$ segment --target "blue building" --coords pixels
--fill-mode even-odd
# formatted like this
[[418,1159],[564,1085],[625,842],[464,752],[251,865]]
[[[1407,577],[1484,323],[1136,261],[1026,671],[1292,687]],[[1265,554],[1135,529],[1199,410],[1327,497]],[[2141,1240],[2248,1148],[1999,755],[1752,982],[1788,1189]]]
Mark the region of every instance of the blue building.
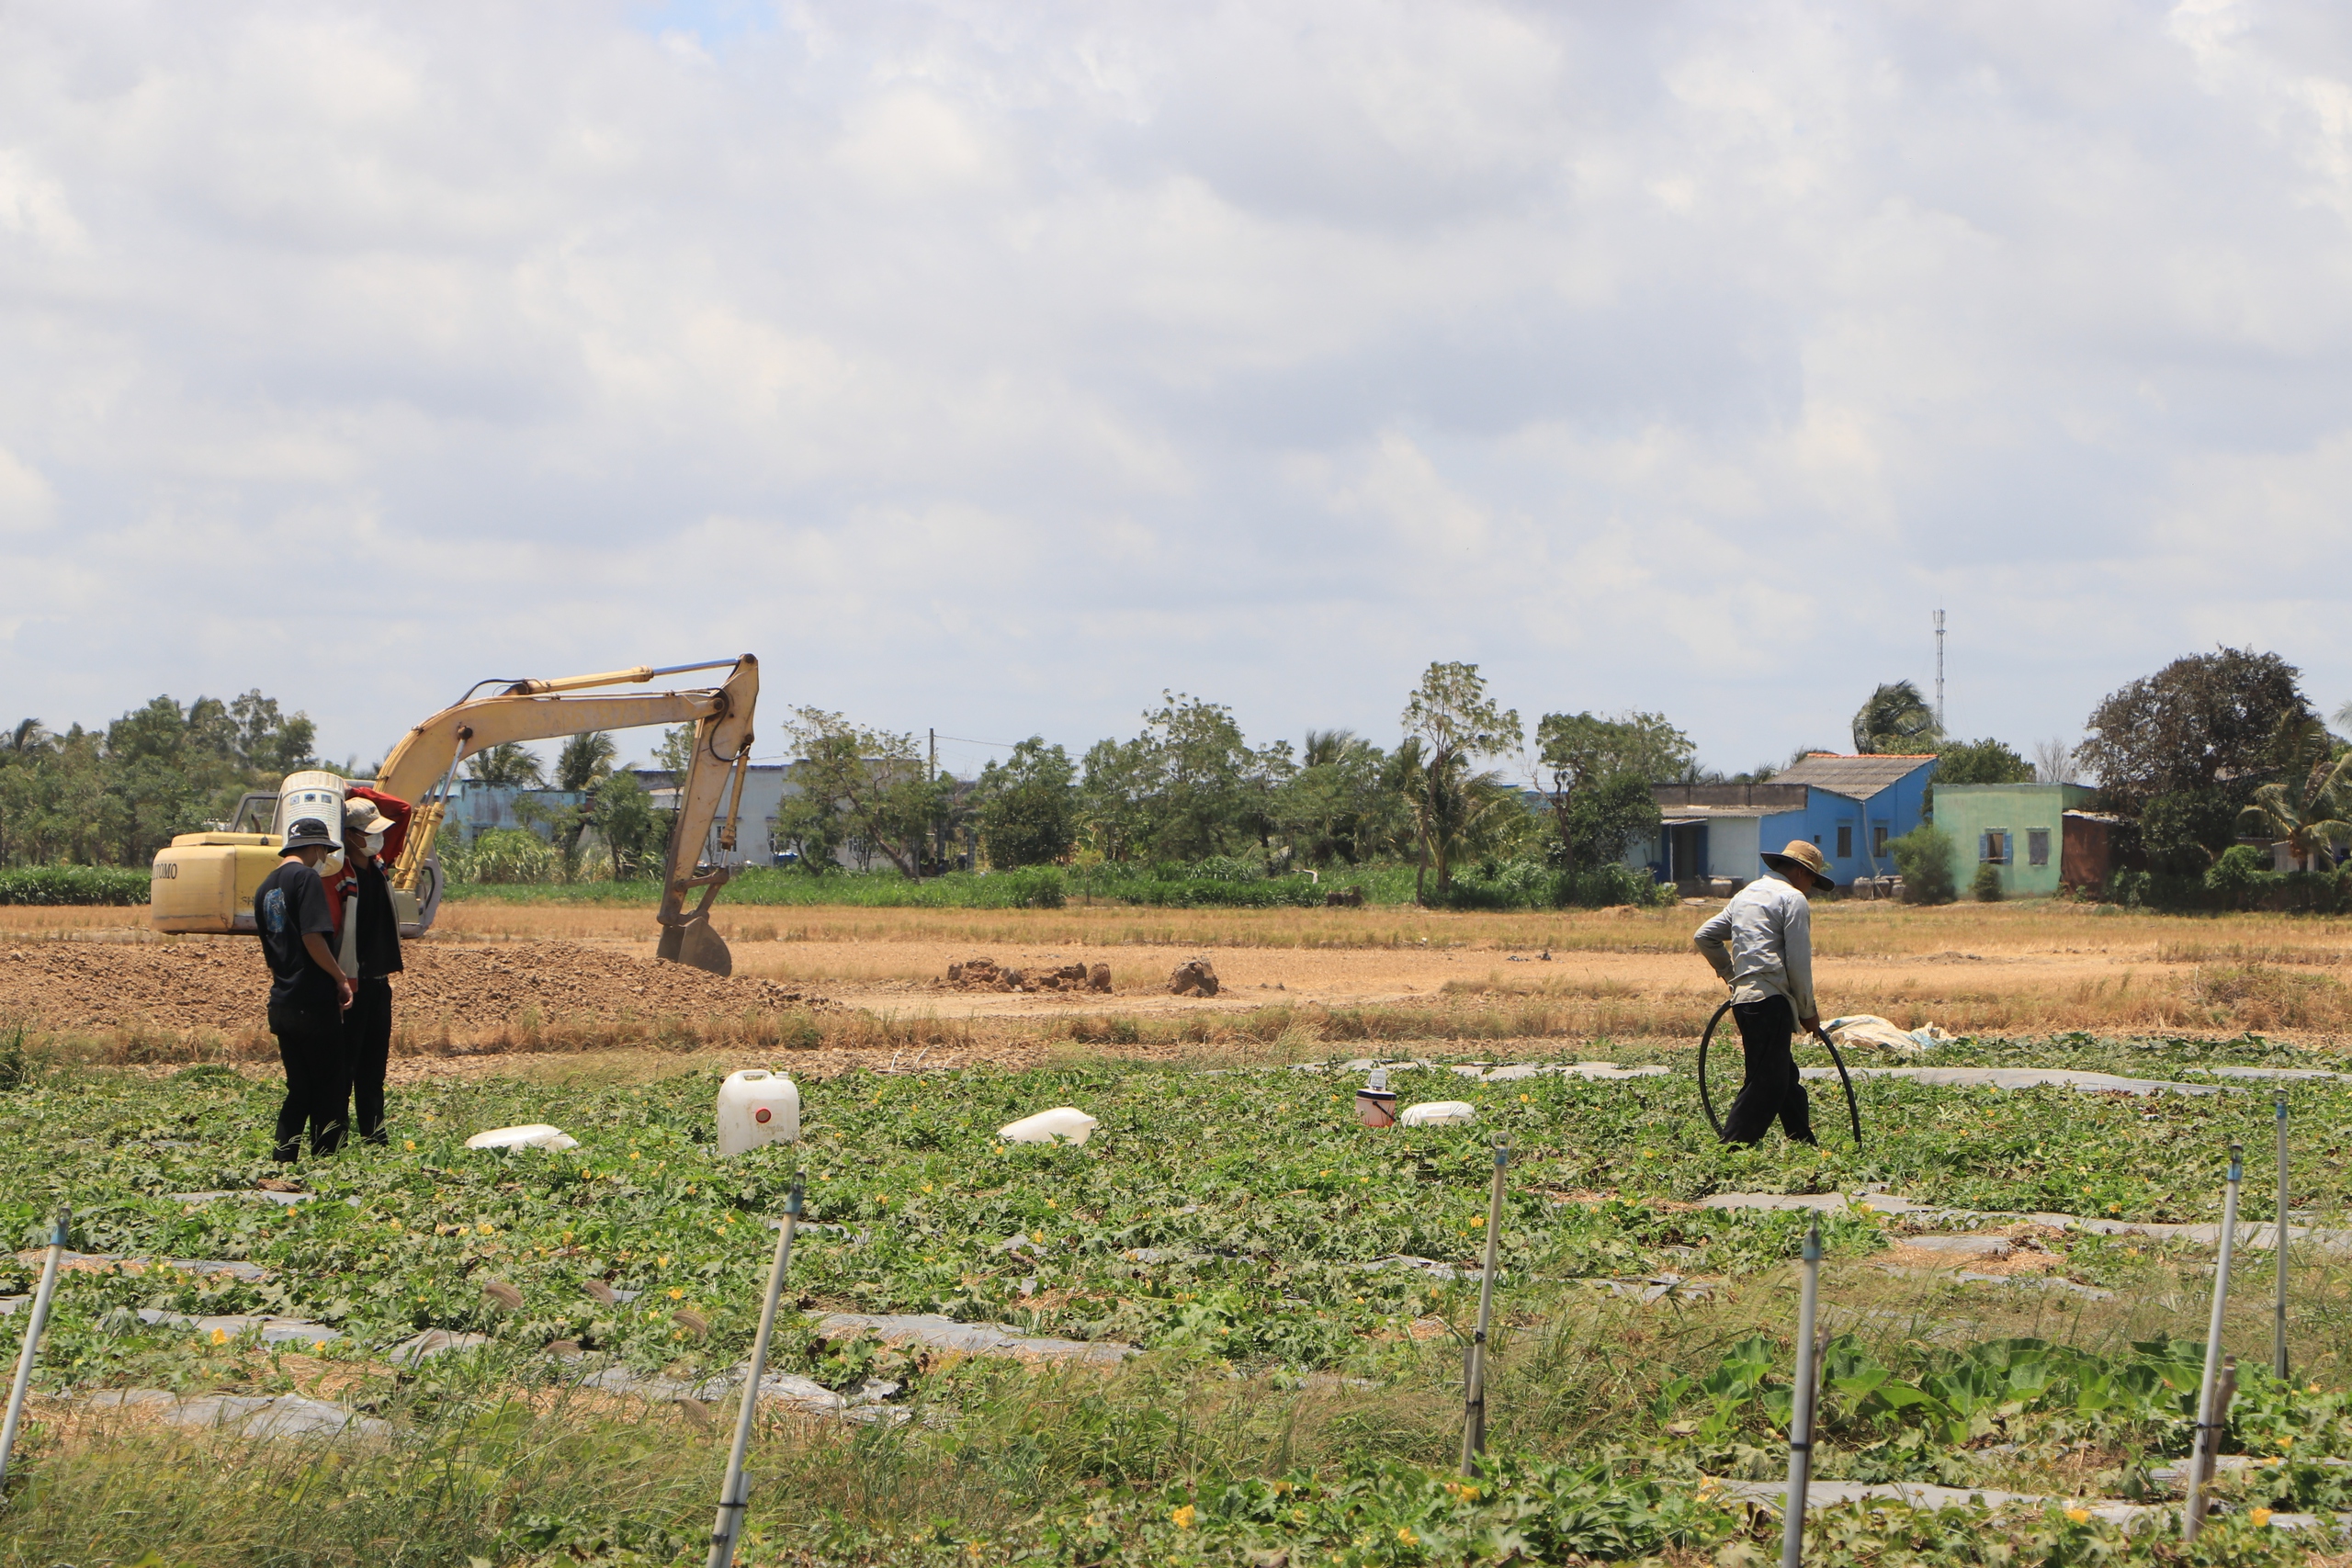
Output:
[[1885,845],[1920,824],[1938,758],[1914,755],[1846,755],[1814,753],[1761,784],[1655,785],[1662,822],[1655,834],[1629,848],[1627,863],[1647,868],[1657,880],[1688,886],[1723,877],[1741,884],[1761,874],[1763,852],[1776,852],[1792,840],[1809,840],[1820,849],[1836,881],[1893,874],[1894,867]]

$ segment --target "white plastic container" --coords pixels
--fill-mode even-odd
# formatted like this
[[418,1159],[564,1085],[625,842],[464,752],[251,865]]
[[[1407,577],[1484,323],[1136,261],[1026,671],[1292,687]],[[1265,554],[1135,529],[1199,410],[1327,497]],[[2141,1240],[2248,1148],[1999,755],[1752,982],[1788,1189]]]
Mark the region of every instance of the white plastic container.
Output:
[[717,1147],[719,1156],[729,1156],[772,1144],[798,1142],[801,1103],[797,1087],[788,1077],[763,1068],[750,1068],[731,1073],[720,1086],[717,1101]]
[[1476,1110],[1471,1103],[1459,1101],[1421,1102],[1406,1109],[1398,1120],[1406,1126],[1430,1126],[1464,1124],[1474,1121]]
[[1012,1143],[1051,1144],[1060,1142],[1083,1145],[1099,1123],[1099,1120],[1075,1108],[1066,1106],[1047,1110],[999,1128],[999,1137]]
[[530,1146],[557,1150],[570,1149],[579,1146],[577,1141],[551,1124],[533,1123],[491,1130],[478,1134],[468,1139],[466,1146],[471,1149],[495,1149]]
[[295,821],[307,818],[319,819],[339,845],[343,835],[343,813],[345,798],[345,780],[339,775],[322,771],[303,771],[288,775],[283,779],[273,830],[282,837]]

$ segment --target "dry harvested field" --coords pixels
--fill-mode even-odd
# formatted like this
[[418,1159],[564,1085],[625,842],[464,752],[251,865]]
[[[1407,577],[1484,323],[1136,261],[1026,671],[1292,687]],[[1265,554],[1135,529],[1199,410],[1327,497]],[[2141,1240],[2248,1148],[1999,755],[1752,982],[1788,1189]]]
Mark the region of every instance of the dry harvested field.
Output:
[[[717,982],[653,964],[650,912],[624,906],[452,904],[402,979],[402,1053],[446,1056],[486,1050],[567,1050],[655,1040],[674,1048],[764,1044],[867,1054],[933,1049],[935,1060],[1035,1061],[1041,1041],[1137,1049],[1283,1043],[1288,1055],[1351,1038],[1460,1040],[1538,1047],[1566,1040],[1688,1041],[1721,995],[1687,936],[1713,907],[1462,915],[1415,910],[1024,910],[725,909],[718,920],[737,958],[734,980]],[[1817,908],[1818,982],[1827,1012],[1878,1012],[1908,1027],[1933,1021],[1957,1032],[2275,1033],[2326,1043],[2352,1036],[2352,923],[2271,916],[2176,917],[2040,901],[1924,908],[1836,902]],[[249,938],[155,938],[139,909],[0,909],[0,1020],[119,1060],[263,1053],[258,956]],[[1009,966],[1108,964],[1113,995],[959,991],[944,984],[949,964],[983,954]],[[1209,956],[1224,985],[1214,999],[1169,996],[1169,971],[1193,955]]]

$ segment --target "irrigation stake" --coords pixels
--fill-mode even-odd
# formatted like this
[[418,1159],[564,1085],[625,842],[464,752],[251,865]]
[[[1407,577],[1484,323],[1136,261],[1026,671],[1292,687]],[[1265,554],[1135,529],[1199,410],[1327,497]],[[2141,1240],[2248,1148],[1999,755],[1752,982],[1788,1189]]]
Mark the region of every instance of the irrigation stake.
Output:
[[1797,1354],[1789,1442],[1790,1456],[1781,1560],[1782,1568],[1801,1568],[1807,1489],[1809,1485],[1815,1386],[1817,1380],[1816,1311],[1822,1244],[1817,1223],[1809,1228],[1804,1243]]
[[[70,1211],[61,1210],[46,1253],[41,1277],[29,1313],[18,1363],[6,1413],[5,1423],[0,1423],[0,1486],[4,1486],[37,1356],[38,1345],[52,1302],[58,1271],[69,1238]],[[5,1502],[5,1491],[0,1491],[0,1502]]]
[[2274,1231],[2276,1259],[2276,1292],[2273,1330],[2273,1372],[2280,1381],[2286,1380],[2290,1372],[2287,1342],[2289,1271],[2288,1228],[2290,1196],[2289,1189],[2288,1100],[2282,1091],[2276,1100],[2277,1168],[2277,1193]]
[[2218,1445],[2217,1393],[2222,1357],[2221,1345],[2233,1247],[2243,1171],[2241,1144],[2230,1144],[2230,1162],[2226,1175],[2224,1206],[2191,1461],[2188,1473],[2183,1525],[2185,1540],[2194,1541],[2203,1524],[2205,1483]]
[[796,1172],[789,1191],[762,1315],[742,1393],[741,1410],[713,1531],[707,1568],[730,1568],[748,1502],[748,1485],[744,1466],[755,1419],[757,1400],[797,1222],[803,1211],[804,1187],[801,1174]]
[[1465,1420],[1461,1464],[1464,1477],[1476,1477],[1478,1458],[1483,1454],[1486,1419],[1485,1353],[1489,1331],[1509,1150],[1507,1142],[1497,1142],[1493,1153],[1494,1170],[1487,1219],[1477,1323],[1475,1337],[1465,1354]]

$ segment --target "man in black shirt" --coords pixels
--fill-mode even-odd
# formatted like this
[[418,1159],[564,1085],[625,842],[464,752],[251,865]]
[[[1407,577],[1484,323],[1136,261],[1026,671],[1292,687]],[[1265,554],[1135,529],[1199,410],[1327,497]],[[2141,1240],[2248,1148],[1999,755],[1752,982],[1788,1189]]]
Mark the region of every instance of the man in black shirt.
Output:
[[306,817],[290,824],[283,841],[280,864],[261,883],[254,898],[255,925],[272,976],[266,1013],[287,1075],[288,1093],[276,1120],[275,1157],[284,1163],[297,1159],[307,1122],[313,1155],[335,1152],[344,1135],[349,1085],[341,1013],[351,1005],[353,991],[327,942],[334,927],[318,865],[339,848],[323,820]]
[[398,863],[412,807],[396,797],[357,784],[348,788],[343,824],[345,870],[330,887],[331,905],[340,929],[339,953],[347,954],[355,995],[343,1019],[354,1113],[351,1125],[364,1141],[384,1145],[385,1084],[392,1024],[392,976],[403,970],[397,913],[391,899],[387,864]]

